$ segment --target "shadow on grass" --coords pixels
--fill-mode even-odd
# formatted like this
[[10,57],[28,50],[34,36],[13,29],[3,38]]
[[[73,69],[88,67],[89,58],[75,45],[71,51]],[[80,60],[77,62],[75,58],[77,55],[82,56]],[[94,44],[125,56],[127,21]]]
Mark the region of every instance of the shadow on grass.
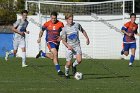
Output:
[[[114,76],[96,76],[96,75],[107,75],[107,74],[84,74],[84,76],[85,78],[84,79],[109,79],[109,78],[121,78],[124,79],[124,78],[127,78],[131,76],[118,76],[116,75],[116,76],[114,75]],[[109,75],[109,74],[108,74]],[[92,76],[91,76],[92,75]]]

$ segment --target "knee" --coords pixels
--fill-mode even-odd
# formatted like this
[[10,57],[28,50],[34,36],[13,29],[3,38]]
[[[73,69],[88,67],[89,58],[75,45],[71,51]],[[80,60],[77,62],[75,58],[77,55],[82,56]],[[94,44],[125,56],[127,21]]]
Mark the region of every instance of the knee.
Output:
[[83,61],[81,59],[76,61],[79,63],[77,64],[79,64]]
[[69,60],[66,64],[66,65],[69,69],[71,65],[71,62]]
[[13,54],[16,55],[17,51],[15,50],[14,49]]
[[128,52],[124,52],[124,55],[127,56],[130,54]]

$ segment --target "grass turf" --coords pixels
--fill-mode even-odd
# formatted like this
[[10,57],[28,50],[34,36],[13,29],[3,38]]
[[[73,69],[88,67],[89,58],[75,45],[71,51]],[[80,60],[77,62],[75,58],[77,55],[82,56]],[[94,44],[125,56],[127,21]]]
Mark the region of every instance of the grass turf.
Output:
[[[6,63],[3,58],[0,58],[0,93],[139,93],[140,89],[140,62],[136,60],[133,67],[128,67],[128,60],[90,60],[84,59],[81,64],[77,67],[79,72],[83,72],[84,76],[83,80],[75,80],[72,75],[70,79],[66,79],[63,77],[59,77],[56,72],[55,68],[51,60],[42,58],[41,59],[27,58],[27,63],[29,66],[25,68],[21,68],[21,59],[19,58],[10,58]],[[62,71],[64,71],[65,59],[60,59],[59,58]]]

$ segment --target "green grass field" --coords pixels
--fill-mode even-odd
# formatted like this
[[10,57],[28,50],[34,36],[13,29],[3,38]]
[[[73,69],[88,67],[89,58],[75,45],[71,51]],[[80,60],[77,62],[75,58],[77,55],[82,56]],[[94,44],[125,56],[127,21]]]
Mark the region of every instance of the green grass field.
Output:
[[[27,64],[30,66],[26,68],[21,68],[21,59],[19,58],[12,58],[7,61],[9,62],[5,62],[4,59],[0,58],[0,93],[139,93],[140,89],[140,63],[139,61],[135,61],[135,63],[133,67],[128,67],[128,60],[83,60],[82,64],[78,66],[78,70],[84,74],[84,79],[79,81],[75,79],[71,75],[71,79],[66,79],[63,77],[59,77],[56,72],[53,64],[51,60],[45,59],[41,59],[27,58]],[[62,70],[64,71],[64,69],[65,59],[60,59],[60,62]]]

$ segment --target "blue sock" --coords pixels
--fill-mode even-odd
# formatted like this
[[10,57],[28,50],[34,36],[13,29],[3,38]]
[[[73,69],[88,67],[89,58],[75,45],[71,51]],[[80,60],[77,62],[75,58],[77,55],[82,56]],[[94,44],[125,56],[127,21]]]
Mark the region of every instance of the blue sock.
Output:
[[55,67],[58,73],[60,70],[60,65],[58,64],[56,65],[55,66]]
[[130,58],[130,63],[133,63],[135,58],[134,54],[133,56],[132,54]]
[[41,56],[46,57],[46,53],[42,52],[41,55]]

